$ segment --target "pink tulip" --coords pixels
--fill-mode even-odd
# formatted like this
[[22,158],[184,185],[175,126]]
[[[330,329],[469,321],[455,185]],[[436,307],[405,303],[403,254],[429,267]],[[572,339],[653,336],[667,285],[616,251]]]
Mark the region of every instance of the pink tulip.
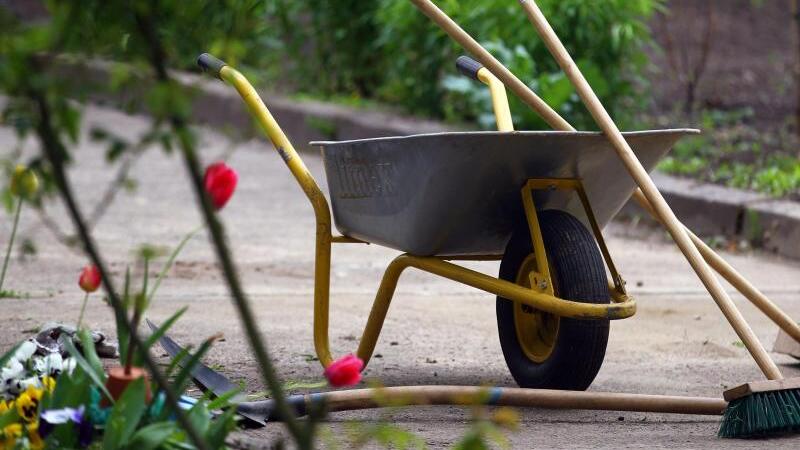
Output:
[[351,353],[335,361],[325,369],[324,374],[331,386],[336,387],[351,386],[359,383],[361,379],[361,371],[364,366],[363,361]]
[[226,165],[224,162],[217,162],[207,167],[204,178],[204,185],[213,206],[217,210],[222,209],[232,196],[235,190],[238,180],[238,176],[235,170]]
[[102,281],[99,269],[93,265],[87,265],[82,270],[79,277],[79,287],[87,293],[95,292],[100,286]]

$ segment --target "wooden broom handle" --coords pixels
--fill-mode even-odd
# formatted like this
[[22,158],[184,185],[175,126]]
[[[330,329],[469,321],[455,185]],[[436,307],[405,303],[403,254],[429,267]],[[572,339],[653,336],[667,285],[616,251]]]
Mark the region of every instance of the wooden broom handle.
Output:
[[[786,333],[800,343],[800,326],[787,314],[776,305],[764,294],[753,285],[697,236],[684,226],[686,231],[708,264],[749,300]],[[637,189],[633,195],[634,200],[644,209],[657,218],[653,210],[641,190]]]
[[783,379],[781,373],[710,269],[682,225],[678,220],[622,135],[620,131],[549,24],[534,0],[519,0],[529,19],[537,30],[549,50],[572,83],[590,113],[614,147],[623,163],[639,186],[656,215],[666,228],[690,264],[766,377],[771,380]]

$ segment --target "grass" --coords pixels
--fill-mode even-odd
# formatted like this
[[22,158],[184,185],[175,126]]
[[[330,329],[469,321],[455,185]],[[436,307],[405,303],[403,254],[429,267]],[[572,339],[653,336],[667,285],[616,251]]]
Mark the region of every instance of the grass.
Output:
[[752,190],[780,198],[800,199],[800,155],[798,151],[798,138],[787,124],[768,130],[756,128],[752,123],[752,110],[744,109],[736,111],[703,111],[698,125],[703,131],[702,135],[688,137],[678,142],[671,153],[659,164],[659,169],[667,173],[694,178],[735,188]]
[[27,299],[31,298],[31,294],[27,292],[11,290],[0,290],[0,299]]

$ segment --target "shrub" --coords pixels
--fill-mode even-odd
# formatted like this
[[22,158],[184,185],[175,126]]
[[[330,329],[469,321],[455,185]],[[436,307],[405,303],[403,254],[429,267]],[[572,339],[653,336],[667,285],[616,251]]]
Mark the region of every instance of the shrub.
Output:
[[[274,56],[285,64],[288,59],[289,78],[298,89],[324,96],[352,96],[372,98],[401,107],[411,112],[454,120],[477,119],[487,127],[491,124],[491,107],[483,87],[455,76],[454,61],[464,51],[409,2],[382,0],[310,1],[276,1],[267,17],[275,24],[272,42],[283,42],[285,51]],[[652,41],[645,21],[661,4],[661,0],[540,0],[540,5],[590,82],[613,115],[624,119],[631,108],[642,102],[644,97],[635,87],[644,85],[640,75],[648,62],[643,47]],[[581,128],[592,127],[591,119],[581,106],[568,81],[560,71],[516,2],[504,0],[441,0],[436,3],[571,122]],[[511,101],[518,127],[545,128],[545,124],[519,102]]]

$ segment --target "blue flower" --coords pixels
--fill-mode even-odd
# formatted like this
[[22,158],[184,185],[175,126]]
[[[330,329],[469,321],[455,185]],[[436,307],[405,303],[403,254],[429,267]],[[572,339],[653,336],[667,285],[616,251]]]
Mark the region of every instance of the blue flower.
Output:
[[72,421],[75,423],[80,423],[83,419],[85,407],[81,405],[77,408],[71,408],[67,407],[59,409],[46,410],[41,413],[40,418],[45,421],[53,425],[62,424]]
[[71,408],[67,407],[59,409],[44,410],[40,415],[39,428],[40,437],[44,438],[52,432],[56,425],[60,425],[72,422],[78,427],[78,443],[80,447],[86,447],[91,443],[93,436],[93,427],[90,419],[85,412],[85,407],[81,405],[77,408]]

